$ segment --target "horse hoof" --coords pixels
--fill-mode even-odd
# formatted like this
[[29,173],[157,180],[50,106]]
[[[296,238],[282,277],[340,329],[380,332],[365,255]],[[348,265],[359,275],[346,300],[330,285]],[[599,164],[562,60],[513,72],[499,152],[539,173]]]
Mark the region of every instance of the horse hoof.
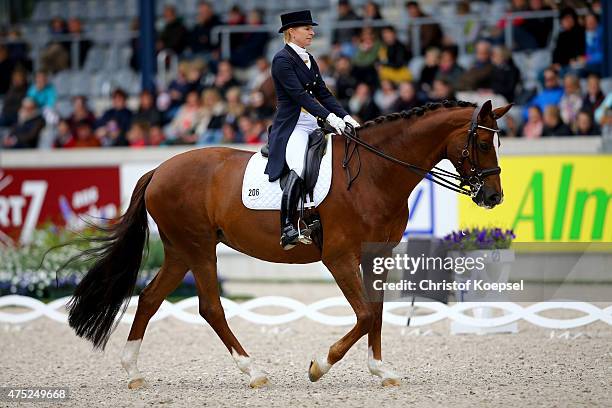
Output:
[[402,385],[401,384],[401,382],[399,378],[385,378],[387,379],[383,379],[382,384],[383,387],[398,386]]
[[269,385],[269,381],[267,377],[263,376],[258,376],[260,377],[253,378],[250,382],[249,386],[252,388],[258,388],[263,387]]
[[144,388],[146,385],[144,378],[137,378],[129,381],[128,386],[129,389],[133,389]]
[[325,374],[321,369],[319,365],[316,360],[311,360],[311,362],[309,368],[309,378],[311,382],[315,382],[317,381]]

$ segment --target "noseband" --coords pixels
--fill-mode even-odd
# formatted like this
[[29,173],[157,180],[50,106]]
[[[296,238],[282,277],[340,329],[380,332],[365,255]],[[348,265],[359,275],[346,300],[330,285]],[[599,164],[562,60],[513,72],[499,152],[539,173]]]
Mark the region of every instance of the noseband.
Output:
[[[476,196],[484,183],[484,179],[489,176],[500,174],[502,170],[499,166],[481,169],[479,163],[476,142],[477,130],[482,129],[497,133],[498,129],[489,128],[478,124],[478,119],[482,106],[478,106],[474,111],[471,121],[466,143],[462,151],[456,167],[458,172],[462,169],[466,160],[470,165],[470,173],[466,175],[456,174],[438,167],[428,170],[403,161],[387,154],[359,138],[356,133],[355,128],[348,123],[343,133],[346,138],[344,157],[342,165],[347,171],[349,189],[358,174],[351,178],[348,166],[353,153],[349,154],[349,143],[353,142],[357,145],[362,147],[387,160],[400,165],[421,176],[427,178],[433,182],[452,191],[472,197]],[[458,180],[458,185],[449,179]],[[500,145],[500,141],[498,136],[498,148]]]

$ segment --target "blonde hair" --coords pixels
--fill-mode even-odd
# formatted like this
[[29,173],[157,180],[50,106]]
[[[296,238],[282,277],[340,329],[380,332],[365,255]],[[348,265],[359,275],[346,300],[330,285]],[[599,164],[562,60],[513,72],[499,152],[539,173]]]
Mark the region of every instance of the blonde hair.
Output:
[[283,32],[284,38],[284,42],[287,43],[291,42],[291,36],[290,31],[289,33],[290,27]]

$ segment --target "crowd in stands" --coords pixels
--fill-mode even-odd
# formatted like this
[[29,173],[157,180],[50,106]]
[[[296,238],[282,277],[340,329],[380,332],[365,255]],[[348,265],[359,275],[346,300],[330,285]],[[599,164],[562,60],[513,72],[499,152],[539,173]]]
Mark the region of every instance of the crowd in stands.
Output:
[[[459,48],[436,21],[419,26],[418,33],[423,65],[414,73],[410,68],[412,51],[393,26],[371,27],[367,22],[384,19],[384,11],[372,0],[356,11],[347,0],[338,0],[338,21],[363,20],[362,28],[336,29],[333,33],[331,52],[325,55],[315,55],[324,80],[343,106],[362,123],[380,115],[409,109],[433,101],[440,101],[474,93],[493,94],[523,107],[523,113],[508,117],[504,126],[505,137],[537,138],[549,136],[600,135],[602,126],[612,126],[612,94],[604,95],[600,81],[603,57],[599,0],[584,4],[589,11],[580,17],[572,7],[559,10],[560,33],[552,39],[553,19],[549,17],[534,19],[513,18],[513,49],[508,49],[503,43],[504,20],[489,28],[468,19],[463,34],[471,41],[467,49],[474,55],[468,66],[458,64]],[[157,50],[170,49],[181,57],[177,75],[164,89],[144,90],[132,104],[124,89],[114,89],[110,108],[98,114],[92,111],[86,95],[72,98],[72,114],[60,118],[55,109],[58,96],[49,74],[71,66],[70,42],[64,35],[74,35],[80,50],[78,65],[82,66],[91,42],[80,36],[84,29],[79,19],[73,18],[66,23],[60,17],[51,20],[51,32],[62,36],[48,44],[41,56],[43,69],[32,74],[26,44],[17,40],[19,30],[11,29],[1,35],[14,41],[0,45],[0,96],[3,100],[0,121],[0,148],[35,148],[46,124],[53,124],[55,131],[52,145],[57,148],[123,146],[135,147],[167,145],[265,142],[275,109],[275,94],[265,50],[270,36],[266,33],[231,34],[232,54],[229,60],[221,60],[218,46],[211,37],[211,30],[221,24],[263,24],[263,13],[257,9],[245,13],[236,5],[224,16],[219,16],[209,2],[198,4],[195,26],[187,27],[173,6],[165,6],[163,13],[163,28],[157,34]],[[551,42],[552,64],[540,73],[541,82],[536,89],[526,89],[519,70],[513,59],[513,52],[545,48]],[[546,0],[511,0],[508,12],[551,10]],[[428,17],[415,0],[405,4],[407,14],[412,18]],[[139,41],[136,37],[132,43],[134,54],[130,64],[136,70],[139,66]],[[470,16],[470,2],[461,1],[456,4],[458,15]],[[248,75],[235,75],[239,69]]]

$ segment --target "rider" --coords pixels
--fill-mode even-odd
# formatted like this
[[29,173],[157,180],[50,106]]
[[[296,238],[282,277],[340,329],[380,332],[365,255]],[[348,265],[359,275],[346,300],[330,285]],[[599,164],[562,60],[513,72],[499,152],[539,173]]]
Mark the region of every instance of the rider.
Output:
[[312,19],[310,10],[304,10],[282,14],[279,32],[284,34],[285,47],[274,56],[271,69],[277,98],[277,111],[272,124],[268,139],[269,143],[269,160],[265,171],[271,182],[277,180],[288,170],[289,174],[283,190],[281,205],[281,246],[286,250],[293,248],[298,242],[299,231],[293,225],[292,220],[296,212],[301,189],[304,166],[304,158],[308,143],[308,135],[318,127],[317,119],[325,121],[340,134],[348,123],[355,127],[360,125],[341,106],[325,85],[316,62],[305,48],[311,45],[315,33],[312,27],[318,25]]

